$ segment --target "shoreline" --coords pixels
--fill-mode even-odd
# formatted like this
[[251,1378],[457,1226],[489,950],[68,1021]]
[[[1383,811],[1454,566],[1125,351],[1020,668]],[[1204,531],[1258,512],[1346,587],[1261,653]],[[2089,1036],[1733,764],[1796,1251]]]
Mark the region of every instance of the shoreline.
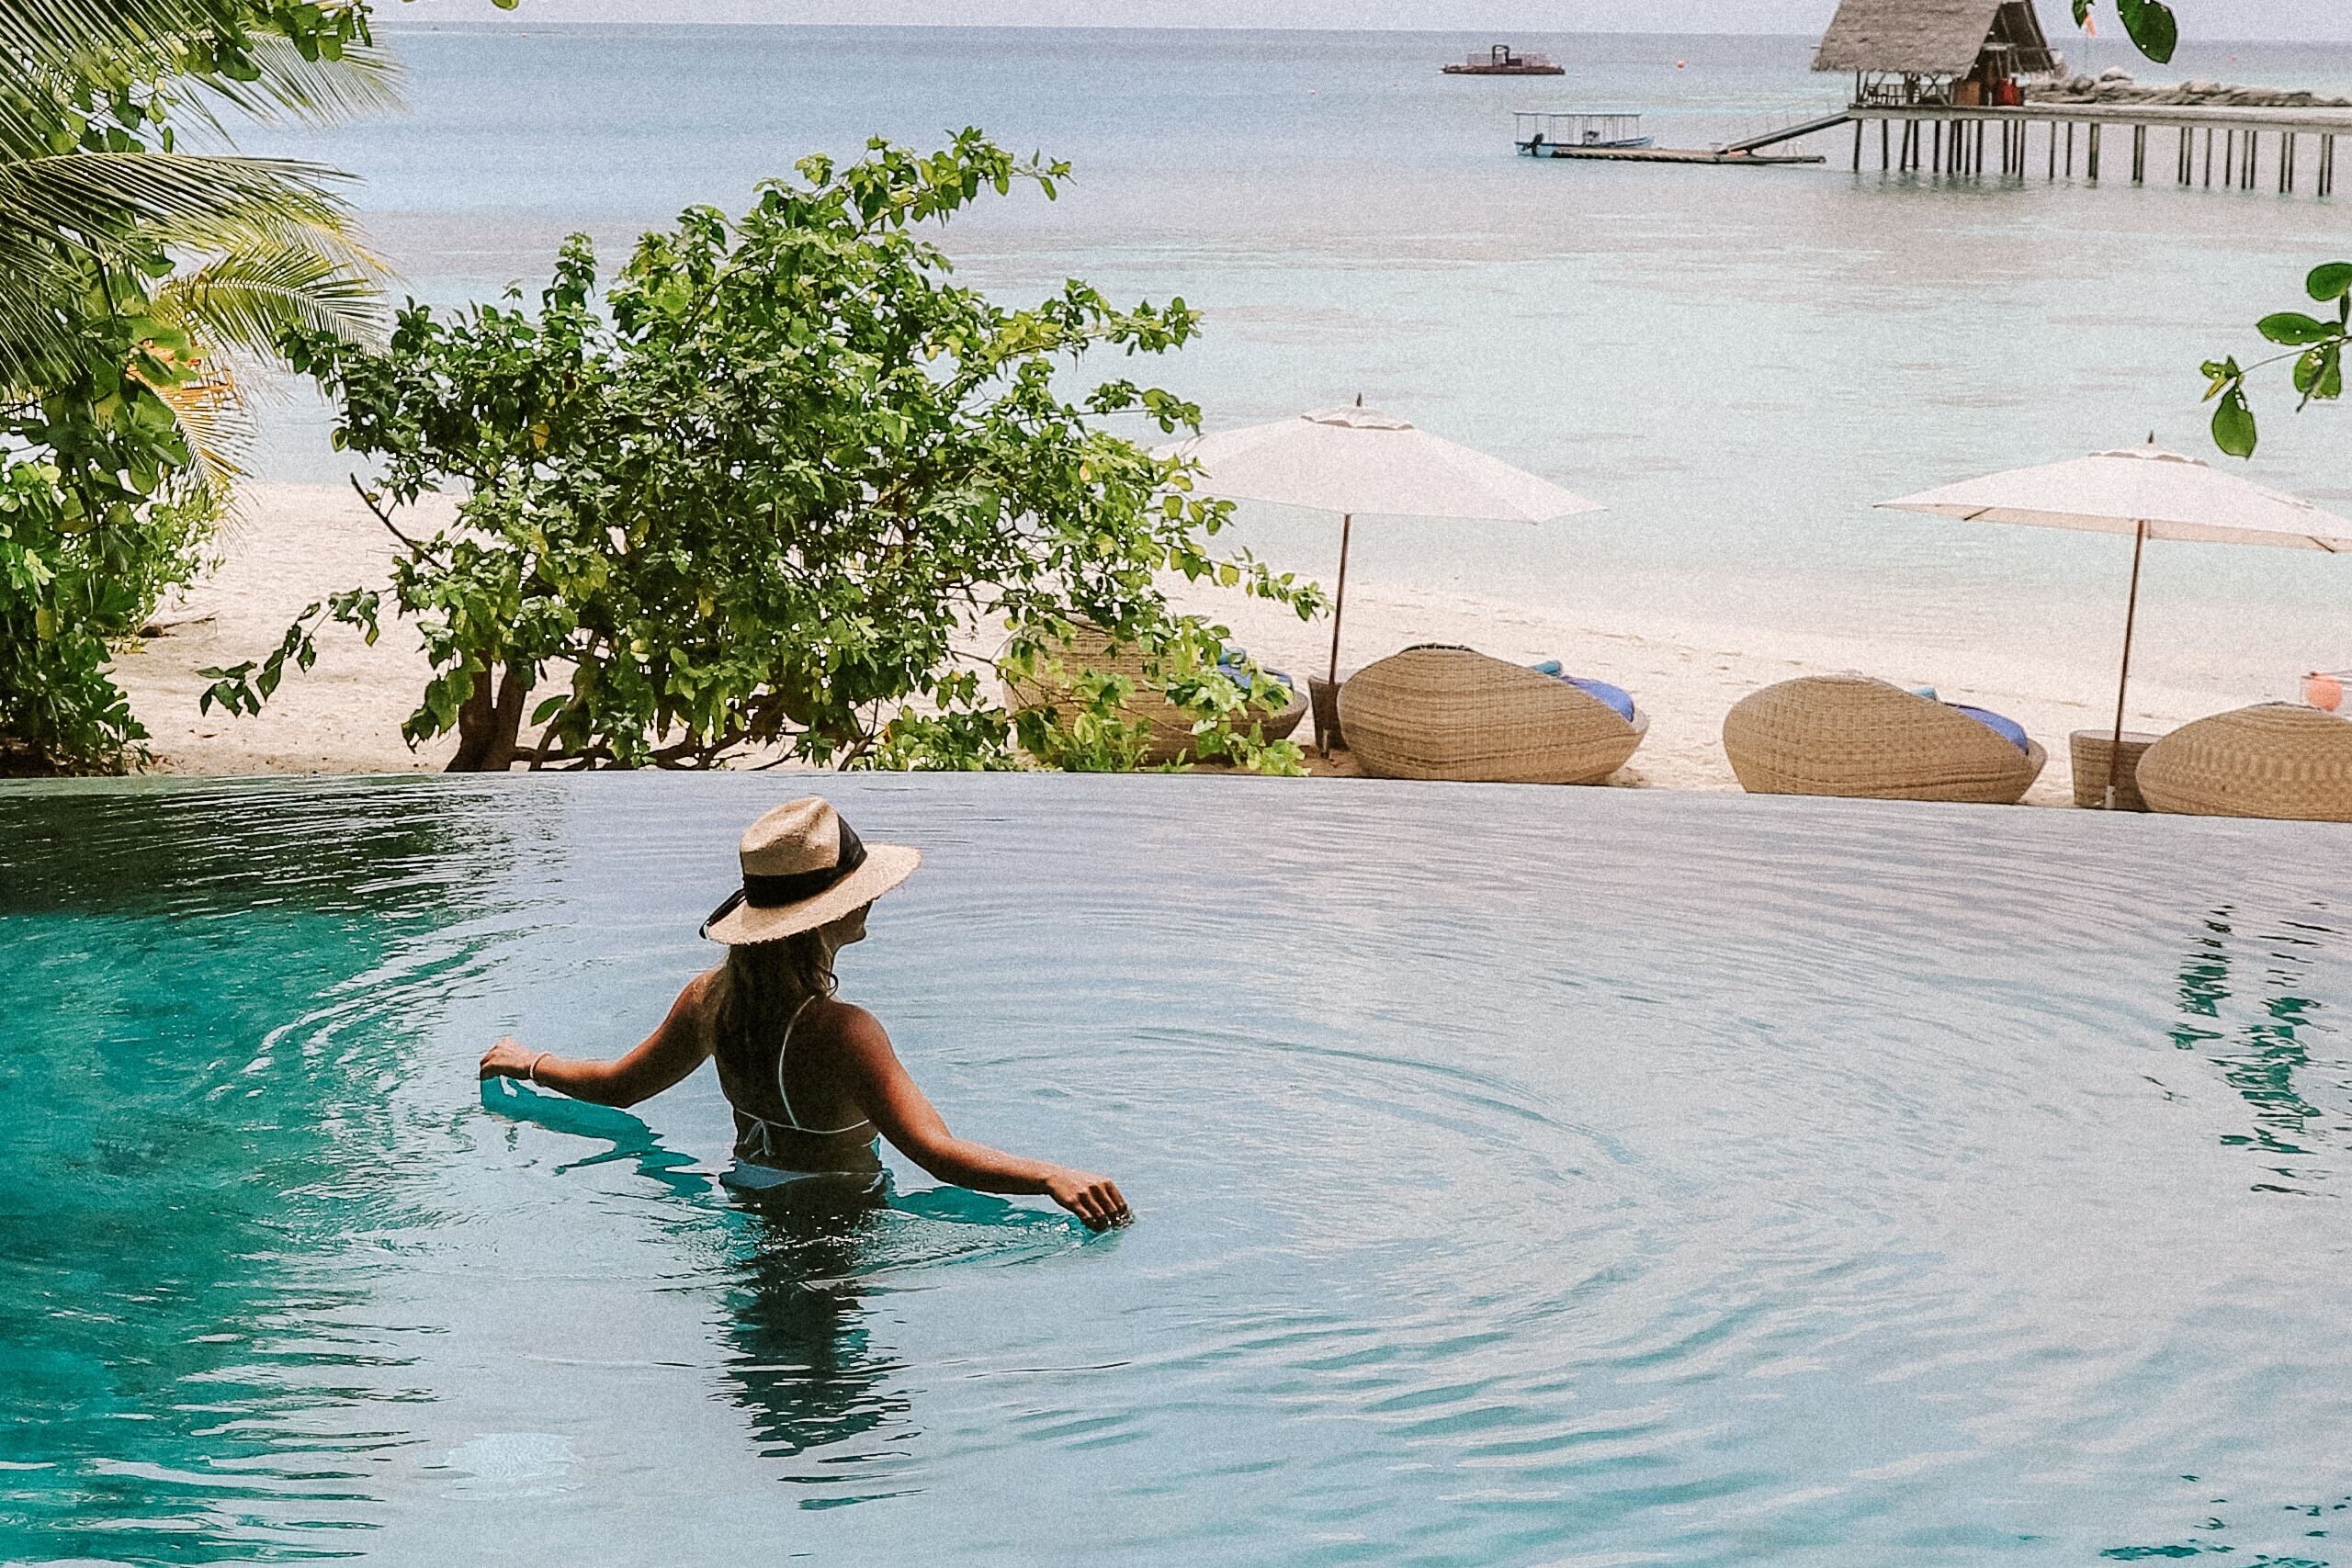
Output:
[[[373,649],[344,627],[326,630],[311,671],[290,671],[259,718],[197,713],[200,668],[262,657],[304,605],[336,589],[387,582],[395,546],[349,491],[334,486],[251,483],[218,543],[219,566],[152,617],[155,632],[117,660],[115,674],[151,736],[152,773],[216,776],[439,772],[455,748],[449,736],[412,752],[398,734],[429,673],[413,629],[392,619]],[[1934,683],[1944,697],[1990,707],[2018,720],[2051,756],[2026,805],[2070,805],[2067,733],[2112,724],[2112,690],[2087,685],[2080,665],[2045,650],[1917,644],[1726,625],[1674,625],[1370,581],[1350,583],[1342,667],[1356,667],[1418,642],[1458,643],[1514,662],[1557,657],[1573,671],[1623,684],[1652,720],[1648,739],[1611,786],[1688,791],[1737,791],[1719,740],[1724,714],[1746,694],[1795,675],[1859,670],[1902,684]],[[1233,593],[1178,583],[1169,592],[1178,609],[1212,615],[1261,662],[1300,680],[1327,667],[1329,622],[1301,623],[1285,609]],[[2262,697],[2250,682],[2227,691],[2135,680],[2126,727],[2161,730]],[[1311,747],[1311,723],[1294,739]]]

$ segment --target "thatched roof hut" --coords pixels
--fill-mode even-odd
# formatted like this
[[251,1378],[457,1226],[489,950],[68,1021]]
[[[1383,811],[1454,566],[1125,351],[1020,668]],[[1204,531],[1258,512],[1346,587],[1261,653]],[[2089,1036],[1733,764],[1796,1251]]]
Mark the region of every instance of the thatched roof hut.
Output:
[[2030,0],[1843,0],[1816,52],[1813,69],[1869,74],[1958,78],[1974,75],[1990,80],[2051,72],[2057,66]]

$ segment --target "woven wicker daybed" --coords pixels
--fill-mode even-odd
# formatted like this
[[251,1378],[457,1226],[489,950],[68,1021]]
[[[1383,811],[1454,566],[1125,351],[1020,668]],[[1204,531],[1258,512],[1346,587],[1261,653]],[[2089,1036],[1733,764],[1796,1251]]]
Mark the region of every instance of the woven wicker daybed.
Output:
[[1648,716],[1638,712],[1630,723],[1608,704],[1557,677],[1461,648],[1427,646],[1406,649],[1362,669],[1344,682],[1339,694],[1340,722],[1352,755],[1366,774],[1388,778],[1545,784],[1598,784],[1625,763],[1647,733]]
[[2150,808],[2167,813],[2352,822],[2352,721],[2301,705],[2265,703],[2199,719],[2171,732],[2151,747],[2140,761],[2136,780]]
[[1855,674],[1796,678],[1751,694],[1732,707],[1724,723],[1723,744],[1743,789],[1752,793],[2003,804],[2017,803],[2039,776],[2046,761],[2045,749],[2030,741],[2025,750],[1964,712],[1881,681]]
[[[1128,721],[1148,723],[1151,738],[1142,762],[1149,766],[1161,766],[1193,751],[1195,741],[1192,719],[1159,692],[1150,689],[1140,653],[1131,645],[1113,654],[1109,635],[1096,627],[1080,626],[1066,643],[1059,661],[1069,674],[1083,670],[1127,677],[1136,686],[1121,710]],[[1068,705],[1071,686],[1048,676],[1026,682],[1005,682],[1003,691],[1008,709],[1015,712],[1040,707],[1057,707],[1056,725],[1066,733],[1073,727]],[[1295,690],[1283,710],[1263,716],[1263,735],[1267,740],[1285,739],[1295,730],[1308,710],[1306,694]]]

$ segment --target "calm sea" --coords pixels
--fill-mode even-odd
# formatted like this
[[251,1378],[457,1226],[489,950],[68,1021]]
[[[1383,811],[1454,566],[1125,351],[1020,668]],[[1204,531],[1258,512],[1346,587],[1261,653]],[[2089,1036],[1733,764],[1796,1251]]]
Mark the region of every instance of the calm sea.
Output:
[[[2054,648],[2093,669],[2112,659],[2128,553],[2118,539],[1949,524],[1868,511],[1870,502],[1961,477],[2144,438],[2207,453],[2198,361],[2256,349],[2253,318],[2293,300],[2309,265],[2352,251],[2346,201],[2121,183],[1948,181],[1849,173],[1846,135],[1816,139],[1824,167],[1764,170],[1541,164],[1511,156],[1511,109],[1566,106],[1641,111],[1664,144],[1704,144],[1837,103],[1842,82],[1808,73],[1809,39],[1516,36],[1568,65],[1563,79],[1444,79],[1435,67],[1492,40],[1434,33],[507,26],[393,32],[408,70],[409,115],[324,132],[247,138],[248,147],[314,155],[354,172],[373,233],[417,297],[447,302],[537,286],[562,235],[583,228],[616,259],[633,233],[695,201],[733,207],[811,149],[849,153],[872,133],[928,145],[967,123],[1077,166],[1060,201],[1022,195],[958,221],[948,237],[968,276],[1016,299],[1078,275],[1126,297],[1182,296],[1208,312],[1206,339],[1154,370],[1225,426],[1364,396],[1366,400],[1551,476],[1611,509],[1533,531],[1400,524],[1361,530],[1354,570],[1365,577],[1679,621]],[[2169,545],[2150,555],[2143,667],[2152,677],[2283,685],[2288,668],[2352,663],[2352,564],[2301,554]],[[2283,381],[2271,382],[2256,479],[2352,512],[2352,410],[2291,414]],[[2174,73],[2352,92],[2352,48],[2214,44],[2184,49]],[[261,464],[268,478],[337,479],[315,408],[281,415]],[[1328,574],[1333,531],[1322,518],[1253,517],[1250,540],[1284,563]],[[2070,40],[2078,65],[2127,64],[2120,45]]]

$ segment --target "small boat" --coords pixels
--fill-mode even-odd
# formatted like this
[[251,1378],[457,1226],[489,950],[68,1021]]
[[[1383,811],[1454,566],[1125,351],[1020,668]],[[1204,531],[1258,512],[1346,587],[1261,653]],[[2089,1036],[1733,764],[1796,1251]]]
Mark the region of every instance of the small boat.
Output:
[[1643,132],[1637,113],[1563,111],[1516,111],[1514,141],[1519,152],[1531,156],[1574,156],[1577,149],[1645,149],[1654,146],[1654,138]]
[[1540,54],[1517,55],[1507,43],[1496,43],[1485,57],[1472,55],[1464,62],[1446,64],[1442,67],[1442,73],[1478,75],[1560,75],[1565,68]]

